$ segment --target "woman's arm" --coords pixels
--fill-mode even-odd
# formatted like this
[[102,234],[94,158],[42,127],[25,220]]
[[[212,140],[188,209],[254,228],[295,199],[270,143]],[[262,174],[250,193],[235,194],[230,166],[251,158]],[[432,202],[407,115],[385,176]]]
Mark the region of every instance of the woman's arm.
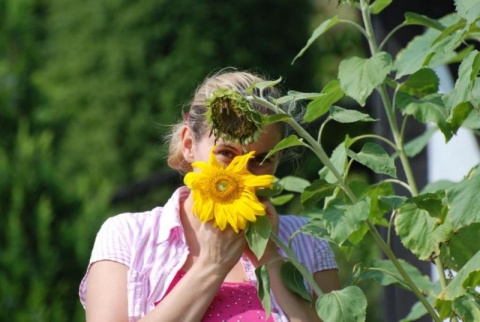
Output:
[[[201,321],[206,311],[210,305],[220,286],[231,269],[238,261],[246,245],[244,234],[237,234],[231,229],[221,231],[216,228],[212,227],[211,223],[202,224],[198,234],[201,247],[198,257],[185,275],[159,304],[141,319],[142,322],[168,322],[187,321],[185,322]],[[88,284],[86,296],[86,310],[87,322],[128,322],[127,281],[128,267],[117,262],[109,261],[99,261],[91,265],[88,277]]]
[[128,322],[127,289],[127,275],[128,267],[117,262],[104,260],[92,264],[88,274],[88,286],[86,294],[86,322]]

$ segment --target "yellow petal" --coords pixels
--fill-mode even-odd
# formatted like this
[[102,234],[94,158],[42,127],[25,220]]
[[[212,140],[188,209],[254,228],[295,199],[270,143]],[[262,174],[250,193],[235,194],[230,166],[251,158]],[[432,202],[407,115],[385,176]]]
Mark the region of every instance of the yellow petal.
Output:
[[235,157],[227,167],[226,170],[234,172],[239,172],[245,169],[246,165],[251,157],[253,156],[255,152],[251,151],[249,153]]
[[258,176],[250,174],[251,175],[247,175],[243,176],[244,182],[245,185],[251,187],[271,187],[273,182],[275,178],[273,175],[258,175]]

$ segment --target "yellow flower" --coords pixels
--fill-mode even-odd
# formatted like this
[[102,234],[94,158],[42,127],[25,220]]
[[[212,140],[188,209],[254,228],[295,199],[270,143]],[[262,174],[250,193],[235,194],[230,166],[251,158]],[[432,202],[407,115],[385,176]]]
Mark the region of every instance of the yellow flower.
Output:
[[246,228],[248,222],[256,222],[256,216],[263,216],[266,214],[265,207],[258,199],[256,195],[256,189],[271,187],[274,179],[273,175],[261,175],[257,176],[251,173],[246,168],[247,161],[254,155],[253,151],[243,155],[235,157],[227,167],[223,167],[217,160],[213,152],[210,153],[209,162],[198,161],[192,163],[192,167],[200,170],[200,172],[189,172],[184,179],[184,183],[191,189],[193,196],[193,213],[203,222],[213,221],[214,226],[223,231],[229,224],[237,233]]

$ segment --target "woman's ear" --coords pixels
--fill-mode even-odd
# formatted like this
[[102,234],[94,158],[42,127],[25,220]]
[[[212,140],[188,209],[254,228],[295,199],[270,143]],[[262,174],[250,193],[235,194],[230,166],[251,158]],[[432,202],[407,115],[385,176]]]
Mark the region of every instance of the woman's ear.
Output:
[[194,139],[193,134],[188,126],[184,126],[182,130],[181,135],[182,152],[185,159],[188,163],[190,163],[194,162]]

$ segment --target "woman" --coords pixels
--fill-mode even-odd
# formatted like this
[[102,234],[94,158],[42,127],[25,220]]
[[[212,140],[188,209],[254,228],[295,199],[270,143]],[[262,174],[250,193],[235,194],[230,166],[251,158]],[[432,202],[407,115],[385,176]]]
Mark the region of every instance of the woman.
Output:
[[[190,189],[181,186],[165,205],[144,213],[130,213],[118,215],[107,220],[98,233],[88,269],[80,287],[81,300],[86,309],[86,317],[88,322],[127,321],[249,321],[256,319],[266,319],[270,321],[319,321],[314,307],[289,290],[281,281],[280,272],[282,261],[278,259],[281,253],[271,240],[262,258],[258,260],[248,248],[243,231],[236,232],[230,226],[221,231],[213,221],[201,222],[193,211],[193,198]],[[207,79],[198,89],[183,122],[174,126],[170,139],[169,166],[185,173],[192,172],[192,163],[208,160],[211,151],[219,163],[226,166],[236,157],[255,150],[255,157],[249,160],[246,167],[254,175],[274,175],[279,162],[279,153],[262,162],[267,153],[283,138],[285,130],[281,123],[274,123],[263,128],[256,141],[241,144],[216,138],[206,120],[206,102],[218,88],[232,89],[242,93],[253,83],[263,80],[250,73],[233,71],[217,74]],[[325,241],[299,234],[295,237],[292,247],[298,258],[310,270],[321,289],[326,292],[339,288],[338,273],[331,249]],[[294,216],[278,216],[270,200],[261,200],[274,231],[285,241],[306,222],[303,218]],[[255,268],[269,262],[268,268],[272,299],[272,315],[267,317],[256,294]],[[270,90],[267,96],[279,97],[275,90]],[[268,113],[263,107],[254,106],[260,113]]]

